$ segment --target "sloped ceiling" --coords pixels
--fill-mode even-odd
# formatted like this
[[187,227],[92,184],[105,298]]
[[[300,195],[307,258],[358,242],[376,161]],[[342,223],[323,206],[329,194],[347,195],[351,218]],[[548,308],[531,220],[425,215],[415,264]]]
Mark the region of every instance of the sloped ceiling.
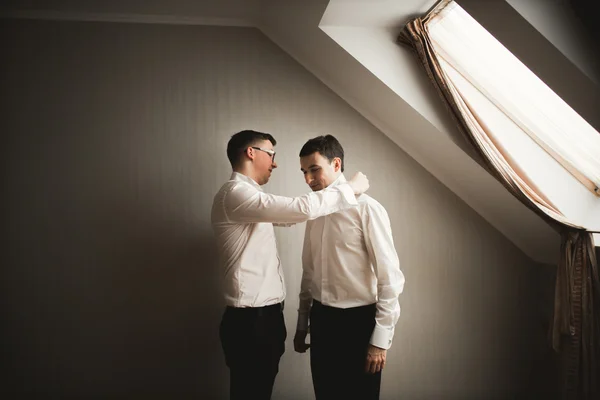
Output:
[[[215,0],[123,0],[116,2],[96,0],[4,0],[0,6],[0,15],[5,17],[74,20],[113,21],[147,23],[191,24],[257,27],[389,137],[534,260],[554,264],[557,260],[559,236],[534,214],[515,199],[481,167],[455,130],[450,120],[412,55],[395,44],[395,38],[401,27],[411,16],[420,15],[434,4],[435,0]],[[580,57],[574,62],[560,51],[526,20],[527,13],[537,16],[531,9],[520,13],[503,0],[463,0],[458,2],[596,128],[600,128],[600,92],[590,77],[590,63],[583,65]],[[384,60],[395,73],[393,82],[385,82],[344,49],[334,38],[355,34],[355,44],[366,38],[382,46],[394,46],[393,57]]]

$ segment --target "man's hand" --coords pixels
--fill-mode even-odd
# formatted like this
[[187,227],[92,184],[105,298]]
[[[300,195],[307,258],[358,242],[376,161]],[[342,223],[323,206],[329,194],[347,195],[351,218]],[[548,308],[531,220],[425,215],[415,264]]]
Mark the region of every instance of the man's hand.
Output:
[[369,187],[369,182],[366,176],[361,172],[357,172],[348,182],[356,195],[359,195],[367,191]]
[[296,333],[294,339],[294,348],[296,352],[301,353],[305,353],[308,348],[310,348],[310,344],[306,343],[306,341],[307,331],[296,331]]
[[366,361],[365,372],[372,374],[376,373],[382,370],[385,365],[386,359],[386,354],[387,350],[371,345],[369,345]]

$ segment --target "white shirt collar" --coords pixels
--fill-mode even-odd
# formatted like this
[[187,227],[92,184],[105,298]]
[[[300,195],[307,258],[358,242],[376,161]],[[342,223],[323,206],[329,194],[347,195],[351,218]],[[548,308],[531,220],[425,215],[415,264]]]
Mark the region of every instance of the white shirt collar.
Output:
[[331,188],[343,183],[346,183],[347,181],[343,173],[341,173],[340,176],[329,185],[328,188]]
[[234,171],[231,176],[230,180],[247,182],[254,186],[258,190],[262,191],[262,187],[255,181],[251,178],[243,174]]

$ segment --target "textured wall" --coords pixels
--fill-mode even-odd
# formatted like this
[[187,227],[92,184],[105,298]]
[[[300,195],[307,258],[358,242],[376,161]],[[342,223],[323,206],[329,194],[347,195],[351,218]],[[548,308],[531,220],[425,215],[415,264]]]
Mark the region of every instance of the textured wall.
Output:
[[[299,171],[298,150],[307,139],[321,133],[334,133],[346,148],[347,177],[359,169],[369,176],[372,186],[370,193],[388,209],[403,270],[407,280],[401,303],[403,310],[383,378],[382,399],[435,399],[528,398],[551,380],[540,367],[549,365],[544,335],[552,291],[552,269],[536,265],[398,147],[257,30],[238,28],[0,20],[2,57],[0,94],[4,201],[1,302],[3,324],[2,356],[7,382],[1,387],[17,398],[28,392],[50,397],[109,398],[151,394],[165,398],[226,398],[228,381],[217,332],[223,305],[209,219],[213,195],[231,173],[224,150],[230,134],[247,127],[270,132],[278,139],[278,167],[266,189],[277,194],[298,195],[308,190]],[[286,317],[289,337],[273,399],[306,399],[312,396],[308,356],[294,353],[292,344],[301,271],[300,255],[304,224],[276,231],[287,280]]]

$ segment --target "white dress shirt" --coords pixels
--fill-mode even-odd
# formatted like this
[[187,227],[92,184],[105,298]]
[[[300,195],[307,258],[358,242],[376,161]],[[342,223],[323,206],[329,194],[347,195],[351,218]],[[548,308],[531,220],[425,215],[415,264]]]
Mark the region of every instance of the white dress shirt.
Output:
[[[376,303],[376,324],[370,340],[373,345],[387,350],[391,345],[395,327],[400,314],[399,295],[403,289],[405,278],[399,267],[399,260],[394,246],[390,222],[386,211],[382,205],[368,195],[364,194],[358,197],[359,207],[348,209],[307,222],[302,258],[303,269],[297,330],[308,331],[308,316],[313,298],[325,305],[340,308],[357,307]],[[327,188],[336,187],[345,183],[347,179],[342,175]]]
[[283,272],[277,250],[273,223],[297,223],[316,218],[341,210],[357,206],[357,201],[351,186],[347,184],[293,198],[264,193],[261,187],[253,179],[234,171],[229,181],[224,184],[214,198],[211,217],[212,224],[216,239],[220,265],[225,277],[225,300],[227,305],[235,307],[260,307],[281,302],[285,297],[285,288]]

